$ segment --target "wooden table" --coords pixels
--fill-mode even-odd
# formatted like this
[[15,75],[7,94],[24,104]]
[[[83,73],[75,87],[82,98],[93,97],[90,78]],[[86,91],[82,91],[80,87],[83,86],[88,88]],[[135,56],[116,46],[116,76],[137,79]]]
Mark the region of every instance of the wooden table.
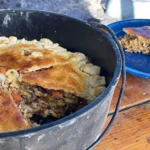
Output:
[[[94,150],[150,150],[150,79],[145,79],[133,76],[134,75],[127,74],[127,79],[123,98],[121,106],[120,111],[115,122],[110,130],[103,140],[101,142]],[[110,109],[110,113],[113,112],[115,107],[118,94],[120,85],[120,81],[116,88]],[[107,124],[110,119],[112,115],[109,115],[107,119]]]

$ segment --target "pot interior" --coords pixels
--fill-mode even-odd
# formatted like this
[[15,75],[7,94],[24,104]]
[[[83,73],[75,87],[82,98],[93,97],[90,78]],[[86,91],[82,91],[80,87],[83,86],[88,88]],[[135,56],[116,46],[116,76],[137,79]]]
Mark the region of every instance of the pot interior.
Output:
[[[46,38],[50,39],[54,42],[58,43],[63,47],[73,52],[81,52],[85,54],[89,58],[92,63],[102,67],[102,71],[101,74],[105,76],[106,76],[107,84],[108,85],[112,79],[114,72],[116,68],[116,55],[114,51],[112,46],[106,37],[99,32],[95,30],[90,26],[80,21],[60,15],[50,13],[33,11],[13,11],[8,10],[4,11],[0,11],[0,36],[15,36],[19,38],[24,38],[28,40],[32,40],[35,39],[39,40],[41,38]],[[48,118],[48,122],[49,122],[51,118]],[[35,117],[35,119],[39,120],[40,119]],[[44,120],[43,124],[47,122],[47,119],[46,122]]]

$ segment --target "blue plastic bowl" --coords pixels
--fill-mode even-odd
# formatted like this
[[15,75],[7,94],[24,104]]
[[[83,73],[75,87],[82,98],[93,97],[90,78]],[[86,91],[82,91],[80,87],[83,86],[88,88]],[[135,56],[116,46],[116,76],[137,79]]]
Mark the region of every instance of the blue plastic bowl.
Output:
[[[150,78],[150,55],[146,55],[138,53],[130,53],[124,52],[125,56],[126,64],[126,70],[127,72],[140,77],[146,78]],[[135,27],[150,26],[150,19],[131,19],[127,20],[124,20],[113,23],[108,25],[114,32],[118,38],[124,36],[125,32],[124,33],[123,28],[128,27]]]

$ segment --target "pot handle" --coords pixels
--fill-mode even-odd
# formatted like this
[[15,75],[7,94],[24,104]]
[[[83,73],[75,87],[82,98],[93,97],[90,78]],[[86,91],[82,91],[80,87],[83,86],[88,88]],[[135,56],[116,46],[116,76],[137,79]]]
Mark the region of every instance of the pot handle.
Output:
[[123,51],[121,46],[117,38],[112,30],[108,27],[102,24],[101,24],[99,19],[92,18],[87,21],[89,25],[90,25],[96,29],[97,30],[101,30],[101,29],[106,31],[112,38],[116,44],[116,45],[118,48],[121,56],[122,62],[122,77],[121,75],[122,81],[119,94],[115,110],[111,119],[107,126],[102,133],[94,143],[89,146],[86,150],[92,150],[95,146],[99,144],[99,143],[104,137],[110,129],[114,122],[119,111],[120,106],[122,98],[125,85],[126,77],[125,64],[125,60]]

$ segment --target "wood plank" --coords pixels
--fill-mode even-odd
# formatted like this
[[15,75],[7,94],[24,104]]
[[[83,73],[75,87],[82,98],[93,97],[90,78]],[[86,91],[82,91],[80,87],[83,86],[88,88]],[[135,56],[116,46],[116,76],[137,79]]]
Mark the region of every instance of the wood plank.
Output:
[[[144,104],[125,110],[120,112],[114,124],[111,129],[106,136],[101,142],[94,150],[150,150],[150,102],[145,104]],[[110,120],[111,116],[109,116],[107,120],[107,122]]]
[[[122,109],[133,106],[133,105],[144,102],[148,100],[150,100],[150,79],[148,79],[137,77],[127,73],[127,77],[125,89],[124,94],[121,105],[121,109]],[[112,102],[110,109],[111,113],[113,111],[116,105],[116,103],[117,99],[121,84],[121,80],[120,80],[116,88]]]

